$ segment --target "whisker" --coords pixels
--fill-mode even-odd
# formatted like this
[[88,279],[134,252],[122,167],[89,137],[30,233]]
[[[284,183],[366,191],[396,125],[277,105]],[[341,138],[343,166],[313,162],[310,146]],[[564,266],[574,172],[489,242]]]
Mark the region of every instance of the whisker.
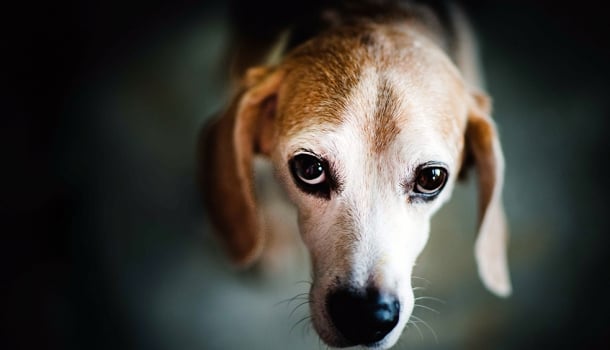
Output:
[[422,333],[420,328],[419,327],[415,322],[411,321],[409,321],[408,324],[415,326],[416,329],[420,335],[421,342],[422,341],[424,340],[423,333]]
[[290,312],[289,317],[290,319],[292,316],[296,311],[296,310],[305,305],[309,304],[310,302],[311,301],[307,300],[298,305]]
[[305,324],[304,329],[304,334],[306,337],[311,336],[311,333],[313,329],[313,326],[311,322]]
[[290,298],[285,299],[278,302],[273,305],[273,307],[276,307],[282,304],[287,303],[287,306],[290,306],[291,303],[296,300],[302,300],[309,299],[305,296],[308,296],[309,293],[305,292],[304,293],[300,293]]
[[297,326],[303,322],[312,318],[311,317],[310,315],[304,317],[295,323],[291,328],[289,332],[290,335],[296,326]]
[[421,296],[414,299],[415,301],[422,300],[430,300],[438,302],[442,304],[443,304],[447,303],[443,300],[438,298],[426,296]]
[[428,284],[432,284],[431,283],[428,279],[422,277],[416,276],[415,277],[414,275],[410,277],[412,278],[424,281],[425,282]]
[[[419,280],[423,281],[422,286],[418,286],[414,288],[422,288],[424,289],[430,286],[432,283],[428,280],[422,277],[416,276],[411,276],[411,278],[415,280]],[[416,284],[415,281],[412,281],[413,284]]]
[[295,285],[304,284],[306,284],[310,286],[313,285],[313,282],[306,280],[301,280],[296,282],[295,281]]
[[411,318],[415,319],[416,324],[417,323],[421,323],[428,328],[434,337],[436,343],[438,344],[438,338],[436,333],[428,323],[416,316],[412,315],[411,314]]
[[297,297],[299,298],[295,298],[288,300],[284,300],[274,304],[273,307],[277,307],[281,305],[282,304],[287,304],[284,306],[289,307],[292,302],[299,300],[306,300],[309,298],[303,297]]
[[441,313],[437,310],[432,308],[425,305],[417,304],[415,304],[414,307],[419,307],[433,312],[437,314],[439,314]]

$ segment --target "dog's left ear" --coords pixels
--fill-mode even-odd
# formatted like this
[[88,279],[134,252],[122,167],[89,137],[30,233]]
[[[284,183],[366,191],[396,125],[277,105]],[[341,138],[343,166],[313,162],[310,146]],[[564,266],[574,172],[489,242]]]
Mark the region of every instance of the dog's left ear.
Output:
[[199,137],[198,154],[198,178],[204,201],[217,234],[234,262],[240,266],[250,265],[260,256],[265,240],[259,220],[253,182],[253,159],[255,154],[269,155],[273,146],[274,124],[277,100],[277,94],[283,73],[267,68],[250,68],[241,84],[238,94],[231,101],[229,107],[222,115],[203,128]]
[[504,159],[496,128],[490,116],[491,104],[487,96],[479,92],[474,92],[472,95],[465,136],[467,157],[474,161],[478,177],[479,197],[479,230],[475,245],[475,257],[477,262],[479,274],[485,286],[498,296],[506,297],[512,293],[507,260],[507,252],[508,234],[501,194],[503,185],[504,171]]

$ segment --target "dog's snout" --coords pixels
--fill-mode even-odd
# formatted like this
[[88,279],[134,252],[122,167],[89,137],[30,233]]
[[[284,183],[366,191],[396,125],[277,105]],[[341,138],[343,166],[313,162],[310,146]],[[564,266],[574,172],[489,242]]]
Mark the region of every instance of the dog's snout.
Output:
[[344,338],[353,345],[371,345],[383,339],[397,325],[399,317],[400,305],[396,297],[386,293],[382,293],[376,289],[368,289],[365,291],[361,291],[349,289],[341,289],[330,294],[327,300],[328,311],[331,319],[334,325]]

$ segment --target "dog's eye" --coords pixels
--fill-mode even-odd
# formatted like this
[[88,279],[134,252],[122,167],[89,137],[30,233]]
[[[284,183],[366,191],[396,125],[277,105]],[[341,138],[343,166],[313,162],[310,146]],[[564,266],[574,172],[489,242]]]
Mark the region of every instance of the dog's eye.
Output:
[[326,180],[325,170],[321,160],[316,157],[312,155],[306,154],[298,154],[293,158],[292,167],[293,174],[301,181],[309,185],[314,185],[322,183]]
[[327,176],[327,167],[326,162],[314,155],[307,153],[299,153],[290,160],[289,164],[292,175],[297,186],[304,192],[324,197],[329,197],[330,193],[330,188]]
[[446,182],[447,178],[447,172],[444,168],[436,166],[428,166],[420,169],[416,179],[414,191],[417,193],[429,197],[433,196],[439,193],[444,186]]

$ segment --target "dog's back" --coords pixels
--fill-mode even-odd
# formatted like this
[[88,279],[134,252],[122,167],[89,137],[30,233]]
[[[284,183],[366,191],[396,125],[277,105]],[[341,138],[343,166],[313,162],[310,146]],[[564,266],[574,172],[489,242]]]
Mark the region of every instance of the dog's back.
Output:
[[445,0],[417,1],[403,0],[361,0],[359,1],[310,1],[294,5],[281,1],[268,1],[263,4],[240,1],[234,3],[232,21],[233,44],[228,54],[231,61],[230,75],[236,80],[244,76],[247,69],[253,66],[276,63],[284,54],[324,31],[350,22],[366,20],[406,19],[418,22],[438,45],[444,49],[469,82],[474,86],[481,87],[483,83],[482,75],[479,69],[476,41],[469,22],[464,12],[458,4]]

